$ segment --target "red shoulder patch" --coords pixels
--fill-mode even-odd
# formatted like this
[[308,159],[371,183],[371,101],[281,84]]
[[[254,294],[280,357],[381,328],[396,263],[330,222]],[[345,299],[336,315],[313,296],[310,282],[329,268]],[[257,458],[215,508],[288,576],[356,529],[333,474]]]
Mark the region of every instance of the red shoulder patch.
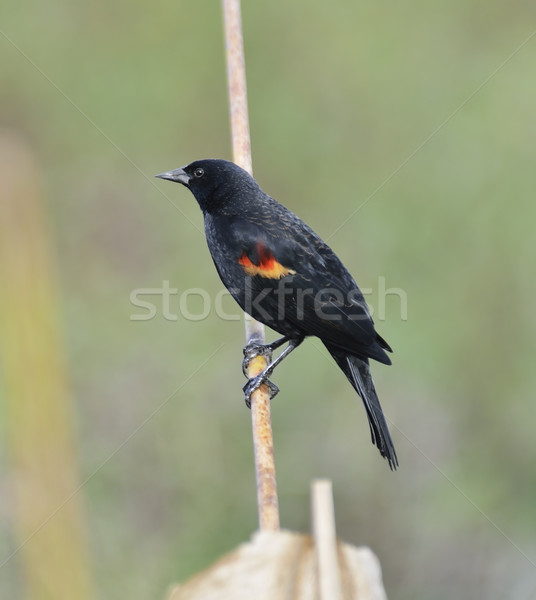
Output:
[[262,246],[260,242],[258,244],[259,265],[252,262],[244,251],[238,261],[238,262],[244,269],[247,275],[253,276],[258,275],[265,278],[280,279],[290,274],[295,274],[295,271],[284,266],[276,260],[272,253]]

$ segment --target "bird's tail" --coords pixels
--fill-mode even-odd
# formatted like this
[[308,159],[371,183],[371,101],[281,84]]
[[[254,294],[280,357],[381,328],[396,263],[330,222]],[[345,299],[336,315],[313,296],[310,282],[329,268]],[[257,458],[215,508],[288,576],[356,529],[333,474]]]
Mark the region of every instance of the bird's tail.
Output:
[[369,422],[373,444],[377,446],[382,456],[387,459],[391,470],[396,470],[398,463],[396,452],[390,434],[374,385],[370,371],[368,360],[363,360],[329,344],[324,344],[338,365],[344,373],[363,401]]

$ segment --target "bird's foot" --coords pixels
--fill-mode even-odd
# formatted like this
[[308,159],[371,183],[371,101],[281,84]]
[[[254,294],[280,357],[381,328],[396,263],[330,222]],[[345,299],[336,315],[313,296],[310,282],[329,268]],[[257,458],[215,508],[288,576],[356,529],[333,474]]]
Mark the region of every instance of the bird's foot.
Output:
[[259,356],[263,357],[268,365],[271,361],[272,357],[272,347],[268,344],[260,344],[254,341],[250,341],[244,348],[243,351],[244,357],[242,365],[243,372],[246,377],[248,377],[248,368],[251,361],[255,358]]
[[245,395],[245,402],[247,407],[251,409],[251,396],[261,385],[265,384],[268,388],[270,399],[271,400],[276,396],[279,391],[279,389],[276,385],[266,378],[266,376],[261,373],[261,374],[248,380],[248,382],[243,386],[243,390]]

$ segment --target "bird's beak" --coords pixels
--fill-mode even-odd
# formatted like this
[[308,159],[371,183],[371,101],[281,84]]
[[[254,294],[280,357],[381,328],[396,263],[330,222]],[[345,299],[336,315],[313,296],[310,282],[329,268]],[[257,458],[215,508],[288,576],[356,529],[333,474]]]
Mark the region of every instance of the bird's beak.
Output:
[[155,177],[172,181],[180,183],[188,187],[190,177],[183,168],[179,168],[174,170],[156,175]]

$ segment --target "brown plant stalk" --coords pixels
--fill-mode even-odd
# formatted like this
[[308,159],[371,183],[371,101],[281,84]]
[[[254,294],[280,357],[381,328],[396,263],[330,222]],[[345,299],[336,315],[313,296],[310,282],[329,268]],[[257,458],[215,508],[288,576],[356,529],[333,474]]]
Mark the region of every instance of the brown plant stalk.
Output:
[[[252,175],[252,165],[247,100],[247,93],[240,4],[240,0],[223,0],[227,70],[231,123],[233,161]],[[267,531],[279,531],[279,515],[270,406],[270,396],[267,386],[263,384],[251,396],[251,408],[257,491],[259,522],[259,529]],[[246,344],[253,341],[258,344],[263,344],[265,340],[264,326],[245,313]],[[248,362],[247,374],[250,379],[261,373],[268,364],[266,357],[259,355]]]

